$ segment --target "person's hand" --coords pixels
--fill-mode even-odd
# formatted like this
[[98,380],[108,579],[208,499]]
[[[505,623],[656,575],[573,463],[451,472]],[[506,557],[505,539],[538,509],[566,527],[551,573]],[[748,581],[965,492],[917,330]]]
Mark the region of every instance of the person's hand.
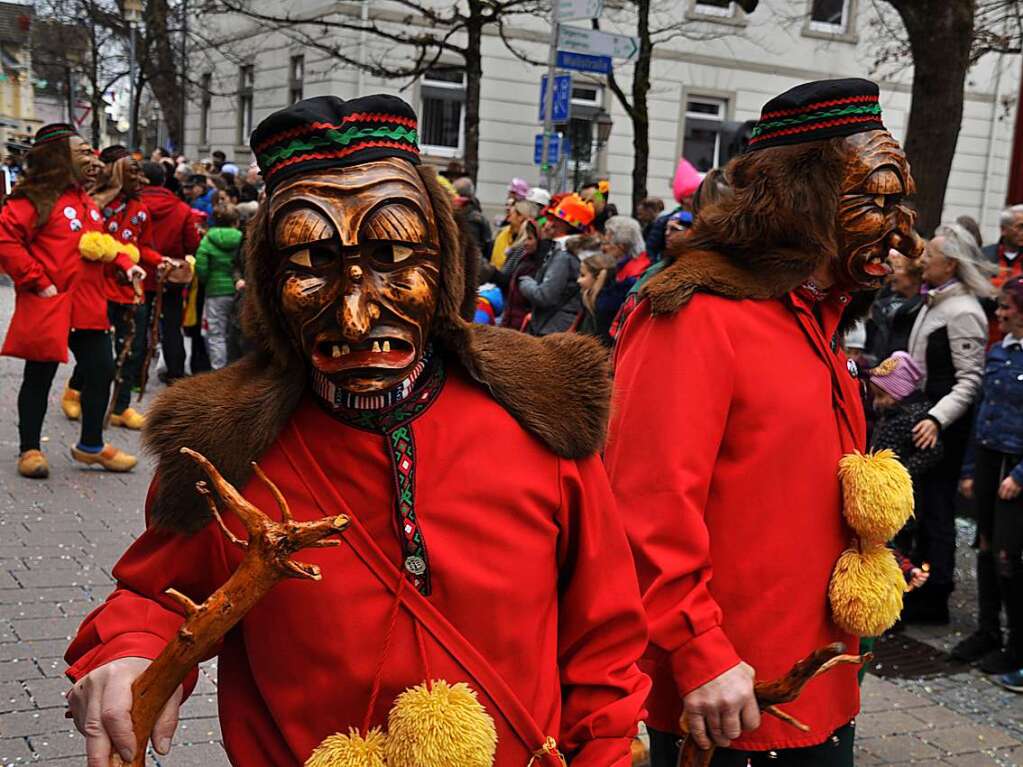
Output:
[[129,283],[144,280],[146,276],[146,272],[143,268],[136,264],[133,264],[125,273]]
[[914,445],[921,450],[931,449],[937,444],[940,430],[936,422],[928,417],[916,424],[913,428],[912,432]]
[[683,701],[682,729],[692,737],[701,749],[709,749],[713,743],[721,747],[726,747],[743,732],[755,731],[760,725],[760,712],[754,694],[753,688],[755,673],[751,665],[742,662],[686,695]]
[[910,580],[908,586],[908,590],[920,589],[927,581],[929,577],[929,571],[916,567],[910,570]]
[[[116,750],[124,762],[133,760],[136,745],[130,713],[132,699],[131,684],[152,662],[147,659],[131,657],[113,661],[94,670],[78,681],[66,695],[76,728],[86,737],[87,767],[109,767],[112,749]],[[177,724],[183,689],[179,686],[157,718],[151,738],[155,750],[162,755],[168,753]]]
[[174,269],[178,264],[176,261],[167,257],[162,257],[160,262],[157,266],[157,276],[162,277],[170,271]]
[[37,292],[37,296],[44,298],[50,298],[54,297],[59,294],[56,288],[52,283],[45,288]]
[[1001,500],[1008,501],[1016,499],[1023,490],[1023,488],[1011,475],[1006,477],[999,486],[998,495]]
[[959,491],[962,496],[967,499],[973,499],[974,491],[974,482],[973,478],[963,478],[959,484]]
[[246,284],[244,279],[238,279],[235,283],[235,290],[240,291],[244,290]]

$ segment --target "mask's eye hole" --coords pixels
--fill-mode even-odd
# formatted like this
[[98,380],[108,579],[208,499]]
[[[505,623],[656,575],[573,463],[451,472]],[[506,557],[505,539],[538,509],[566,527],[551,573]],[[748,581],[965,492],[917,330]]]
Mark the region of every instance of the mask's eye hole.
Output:
[[299,266],[310,268],[312,267],[309,249],[303,249],[292,254],[289,259],[290,263]]
[[400,245],[392,245],[392,257],[394,263],[399,263],[407,259],[412,255],[413,251],[411,247]]
[[378,265],[384,267],[392,267],[410,258],[414,252],[413,248],[408,246],[389,242],[374,242],[370,241],[363,246],[363,254]]
[[296,266],[312,269],[325,266],[335,259],[335,255],[329,247],[325,245],[313,245],[293,252],[289,257],[289,263]]

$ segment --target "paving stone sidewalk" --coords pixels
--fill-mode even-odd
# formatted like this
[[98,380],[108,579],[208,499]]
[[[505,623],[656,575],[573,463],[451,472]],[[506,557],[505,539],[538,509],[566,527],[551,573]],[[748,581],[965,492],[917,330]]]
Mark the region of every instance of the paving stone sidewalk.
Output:
[[[108,595],[113,586],[110,572],[115,560],[142,530],[141,505],[153,466],[145,459],[131,475],[115,475],[77,468],[71,461],[67,449],[77,437],[77,426],[64,419],[57,399],[71,369],[63,365],[56,376],[43,435],[53,474],[45,483],[18,478],[14,466],[17,453],[16,398],[23,366],[18,361],[0,357],[0,767],[15,765],[84,766],[84,741],[65,717],[63,652],[83,617]],[[863,687],[863,711],[857,722],[858,766],[918,764],[981,767],[988,765],[1023,765],[1023,697],[1004,692],[975,671],[944,678],[891,681],[868,675]],[[172,755],[148,762],[163,767],[225,767],[228,763],[221,747],[216,707],[216,662],[205,664],[195,694],[185,703]],[[969,550],[962,555],[962,580],[968,585],[957,593],[952,630],[912,632],[915,637],[942,647],[956,640],[956,633],[969,630],[971,604]],[[0,329],[5,329],[13,306],[13,290],[0,283]],[[138,435],[115,428],[107,438],[128,451],[138,450]]]

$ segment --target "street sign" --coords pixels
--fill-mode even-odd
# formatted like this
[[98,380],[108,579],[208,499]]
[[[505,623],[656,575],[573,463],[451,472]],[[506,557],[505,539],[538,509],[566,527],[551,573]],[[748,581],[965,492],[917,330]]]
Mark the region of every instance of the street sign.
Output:
[[637,38],[607,33],[599,31],[561,25],[559,31],[558,48],[573,52],[598,56],[608,56],[614,58],[630,60],[635,58],[639,49],[639,42]]
[[603,8],[603,0],[557,0],[558,4],[557,13],[557,20],[560,22],[574,20],[600,18]]
[[[572,86],[572,78],[570,74],[555,75],[555,84],[553,93],[552,112],[552,122],[557,123],[564,123],[569,121]],[[544,112],[548,75],[543,75],[541,85],[538,120],[543,121],[545,117]]]
[[556,65],[560,68],[584,72],[608,75],[612,72],[612,59],[608,56],[595,56],[591,55],[559,50],[556,56]]
[[[548,141],[548,163],[552,165],[557,164],[560,158],[561,140],[561,134],[551,134]],[[539,165],[543,165],[543,133],[535,135],[534,152],[534,164]]]

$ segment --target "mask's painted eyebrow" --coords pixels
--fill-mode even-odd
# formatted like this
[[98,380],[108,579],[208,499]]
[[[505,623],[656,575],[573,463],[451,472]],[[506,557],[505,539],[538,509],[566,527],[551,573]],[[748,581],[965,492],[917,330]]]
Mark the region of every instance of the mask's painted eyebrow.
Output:
[[301,207],[286,211],[280,216],[274,226],[275,244],[279,247],[283,248],[310,244],[334,238],[337,234],[335,227],[328,217],[313,208]]
[[360,230],[360,240],[386,240],[413,243],[420,243],[425,241],[427,237],[426,223],[420,211],[407,204],[399,202],[388,202],[370,212],[363,221]]

